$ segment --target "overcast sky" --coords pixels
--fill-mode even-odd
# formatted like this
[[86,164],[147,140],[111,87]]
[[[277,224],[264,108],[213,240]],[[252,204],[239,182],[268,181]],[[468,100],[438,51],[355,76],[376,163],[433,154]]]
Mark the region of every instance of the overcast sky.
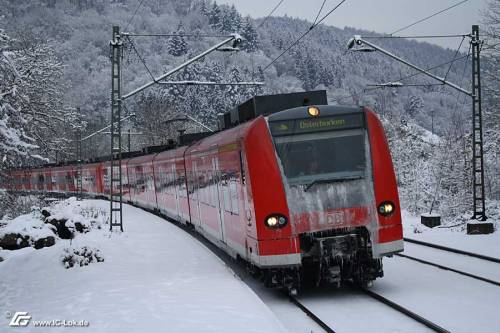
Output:
[[[459,0],[348,0],[323,22],[341,28],[348,26],[383,33],[389,33],[461,1]],[[470,33],[472,24],[479,24],[481,30],[481,11],[485,11],[487,0],[470,0],[462,4],[400,33],[402,35],[433,35]],[[278,16],[288,15],[314,21],[323,0],[285,0],[273,15]],[[278,2],[278,0],[217,0],[218,3],[234,4],[243,15],[249,15],[255,18],[265,17]],[[435,39],[431,41],[439,45],[456,49],[461,39],[451,39]],[[325,13],[336,5],[341,0],[327,0],[322,12]]]

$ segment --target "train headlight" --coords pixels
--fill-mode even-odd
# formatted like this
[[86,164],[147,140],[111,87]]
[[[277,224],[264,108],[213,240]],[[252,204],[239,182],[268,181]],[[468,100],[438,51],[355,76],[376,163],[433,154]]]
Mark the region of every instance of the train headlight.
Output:
[[287,223],[287,219],[284,215],[278,214],[271,214],[273,215],[269,215],[265,220],[265,225],[270,228],[277,229],[275,228],[280,228],[284,227]]
[[385,201],[379,205],[378,210],[379,213],[384,216],[388,216],[392,214],[394,212],[395,208],[393,203],[389,201]]
[[309,116],[319,116],[320,112],[318,108],[313,106],[309,107],[308,108],[307,113],[308,111]]

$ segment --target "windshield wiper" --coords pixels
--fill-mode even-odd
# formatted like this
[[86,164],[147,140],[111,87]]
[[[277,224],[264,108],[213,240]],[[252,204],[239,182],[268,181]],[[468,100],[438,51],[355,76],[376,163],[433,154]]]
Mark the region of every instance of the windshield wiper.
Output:
[[350,180],[359,179],[363,178],[360,176],[353,176],[349,177],[336,178],[324,179],[318,179],[313,181],[305,186],[304,191],[305,192],[306,192],[313,186],[317,184],[324,183],[331,183],[336,182]]

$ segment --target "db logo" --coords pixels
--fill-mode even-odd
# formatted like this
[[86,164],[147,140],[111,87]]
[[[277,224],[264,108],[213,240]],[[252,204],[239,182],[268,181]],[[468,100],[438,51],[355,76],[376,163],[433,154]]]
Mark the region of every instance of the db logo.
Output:
[[29,312],[16,312],[13,316],[9,324],[9,326],[18,327],[22,327],[27,326],[31,318],[31,316],[27,313]]
[[344,212],[340,211],[335,211],[337,212],[331,212],[327,214],[327,220],[329,224],[341,224],[343,223],[345,219]]

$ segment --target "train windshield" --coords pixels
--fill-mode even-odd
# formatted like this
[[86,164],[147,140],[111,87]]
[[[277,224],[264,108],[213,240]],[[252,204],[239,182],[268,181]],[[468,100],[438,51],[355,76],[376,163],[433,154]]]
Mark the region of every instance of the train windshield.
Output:
[[354,129],[352,130],[331,131],[318,133],[312,133],[278,137],[274,138],[277,152],[282,164],[284,173],[290,185],[299,184],[310,184],[323,181],[327,182],[364,178],[366,168],[365,147],[365,133],[364,129]]

